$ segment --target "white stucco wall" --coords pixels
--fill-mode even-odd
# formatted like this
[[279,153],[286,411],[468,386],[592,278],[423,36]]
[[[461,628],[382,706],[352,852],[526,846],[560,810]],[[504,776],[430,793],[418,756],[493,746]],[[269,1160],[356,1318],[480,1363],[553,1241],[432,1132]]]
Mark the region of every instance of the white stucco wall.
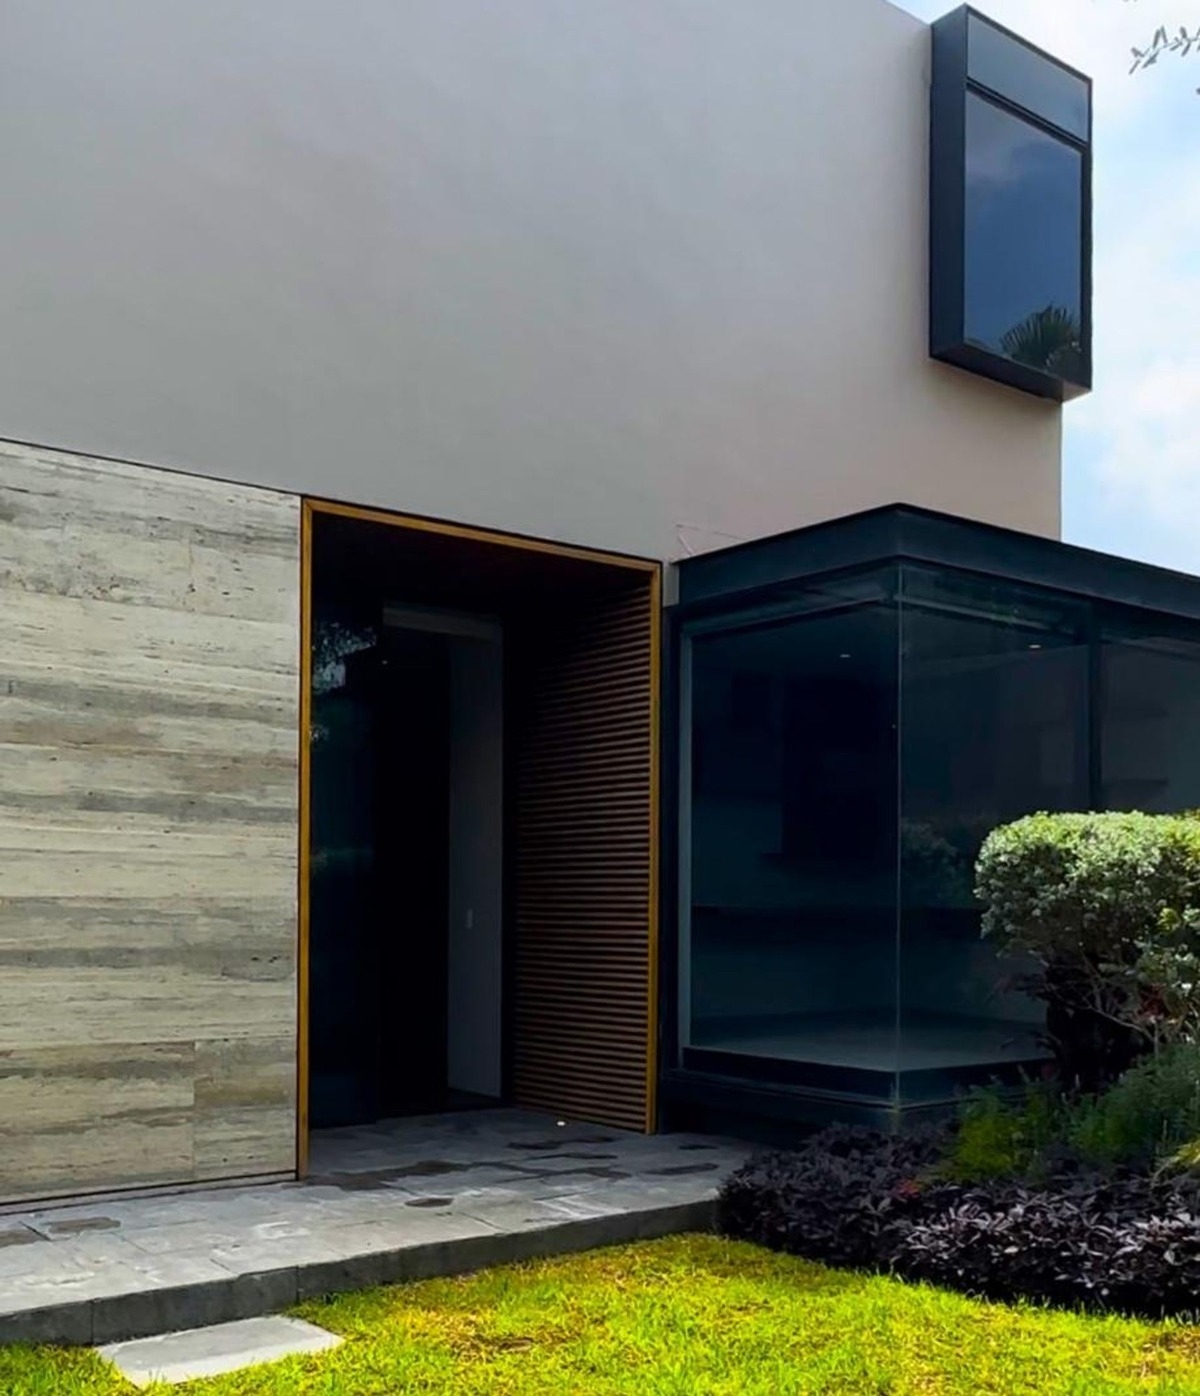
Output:
[[6,0],[0,56],[0,435],[649,555],[674,556],[886,501],[905,500],[1050,534],[1059,527],[1060,410],[927,361],[925,244],[928,29],[882,0],[357,0],[103,0]]

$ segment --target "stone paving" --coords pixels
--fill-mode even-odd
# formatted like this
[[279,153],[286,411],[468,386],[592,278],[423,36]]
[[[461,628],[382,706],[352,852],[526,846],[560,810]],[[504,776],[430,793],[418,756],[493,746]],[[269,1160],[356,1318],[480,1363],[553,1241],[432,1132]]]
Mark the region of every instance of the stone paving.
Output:
[[304,1297],[377,1283],[476,1269],[486,1265],[711,1225],[713,1199],[721,1179],[748,1154],[746,1146],[719,1139],[680,1134],[643,1136],[511,1110],[487,1110],[415,1119],[314,1135],[309,1180],[52,1206],[0,1217],[0,1339],[99,1344],[272,1313]]

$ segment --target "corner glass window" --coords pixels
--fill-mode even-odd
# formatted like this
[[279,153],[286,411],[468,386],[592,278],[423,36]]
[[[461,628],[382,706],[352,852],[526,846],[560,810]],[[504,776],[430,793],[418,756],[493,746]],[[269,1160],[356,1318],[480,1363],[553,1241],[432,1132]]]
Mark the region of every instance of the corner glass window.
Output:
[[897,629],[890,572],[873,599],[769,623],[732,622],[729,628],[691,638],[685,683],[684,801],[688,843],[681,868],[686,906],[681,961],[681,1025],[685,1064],[696,1069],[846,1090],[865,1097],[891,1098],[897,1062],[896,926],[896,735]]
[[1090,95],[1087,81],[976,15],[971,14],[968,29],[968,78],[1083,141],[1089,138]]
[[966,98],[966,148],[964,329],[966,339],[1008,359],[1073,383],[1088,383],[1083,320],[1083,153],[972,92]]
[[903,1050],[902,1100],[917,1102],[952,1095],[954,1080],[986,1080],[1044,1057],[1044,1011],[1014,987],[1015,965],[1000,960],[992,946],[980,937],[980,908],[974,896],[974,864],[983,840],[992,829],[1031,812],[1088,808],[1087,610],[1069,600],[967,575],[902,568],[901,794],[900,857],[901,888],[900,1037]]

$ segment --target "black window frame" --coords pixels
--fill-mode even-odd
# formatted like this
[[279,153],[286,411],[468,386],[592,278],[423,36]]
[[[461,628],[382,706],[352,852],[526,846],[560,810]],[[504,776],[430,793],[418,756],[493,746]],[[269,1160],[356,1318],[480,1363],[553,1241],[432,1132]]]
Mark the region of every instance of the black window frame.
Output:
[[[1093,384],[1093,153],[1093,86],[1092,79],[967,4],[932,25],[932,73],[930,107],[929,274],[929,353],[932,358],[1039,397],[1062,403],[1090,392]],[[966,337],[965,310],[967,141],[966,136],[968,97],[986,101],[1026,125],[1077,152],[1081,157],[1080,307],[1083,371],[1081,383],[1015,361]],[[972,22],[983,24],[1086,85],[1088,106],[1086,139],[969,75],[969,36]]]

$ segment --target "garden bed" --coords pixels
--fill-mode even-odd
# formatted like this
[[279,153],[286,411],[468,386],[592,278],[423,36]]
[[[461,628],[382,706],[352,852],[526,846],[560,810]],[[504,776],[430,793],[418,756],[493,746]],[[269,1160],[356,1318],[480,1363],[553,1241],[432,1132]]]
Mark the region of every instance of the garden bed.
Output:
[[1052,1057],[1045,1080],[1028,1083],[1017,1099],[988,1090],[969,1096],[957,1125],[940,1132],[894,1138],[846,1128],[825,1129],[794,1152],[760,1155],[728,1179],[719,1202],[720,1225],[727,1233],[814,1260],[928,1281],[976,1296],[1154,1316],[1195,1314],[1200,1308],[1200,814],[1066,813],[1033,815],[995,829],[985,838],[975,869],[983,932],[1011,962],[1012,982],[1045,1007],[1044,1043]]
[[1086,1309],[1153,1316],[1192,1315],[1200,1308],[1200,1182],[1192,1172],[1166,1174],[1146,1168],[1099,1168],[1070,1157],[1040,1159],[1036,1176],[1006,1176],[954,1182],[955,1142],[950,1134],[895,1138],[837,1126],[812,1136],[799,1150],[759,1155],[728,1178],[719,1202],[720,1226],[725,1233],[813,1260],[930,1282],[975,1296],[1003,1300],[1024,1299]]

